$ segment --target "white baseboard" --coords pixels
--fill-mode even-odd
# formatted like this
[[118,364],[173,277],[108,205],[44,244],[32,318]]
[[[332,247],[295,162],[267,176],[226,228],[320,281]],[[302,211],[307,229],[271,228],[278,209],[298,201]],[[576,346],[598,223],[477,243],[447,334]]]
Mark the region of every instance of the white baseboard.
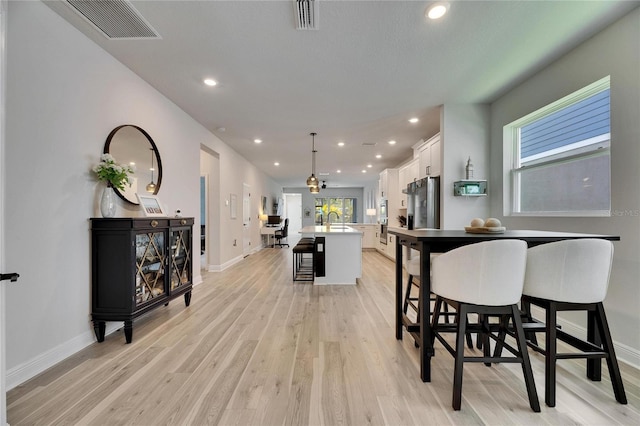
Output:
[[[640,351],[614,340],[614,348],[618,361],[629,365],[637,369],[640,369]],[[562,327],[565,332],[577,336],[586,336],[587,332],[586,328],[567,320],[561,318],[557,321]],[[545,316],[545,311],[539,307],[531,306],[532,315],[537,318],[543,319]]]
[[[6,379],[7,391],[12,389],[30,379],[88,346],[96,342],[96,338],[93,331],[88,331],[76,337],[43,353],[38,356],[7,371]],[[123,327],[121,322],[107,323],[105,335],[110,334]]]
[[208,271],[211,272],[220,272],[232,266],[237,263],[238,263],[244,259],[244,255],[241,255],[226,262],[220,265],[209,265],[208,267]]
[[197,275],[193,277],[192,281],[194,286],[201,284],[203,281],[202,277],[201,275]]

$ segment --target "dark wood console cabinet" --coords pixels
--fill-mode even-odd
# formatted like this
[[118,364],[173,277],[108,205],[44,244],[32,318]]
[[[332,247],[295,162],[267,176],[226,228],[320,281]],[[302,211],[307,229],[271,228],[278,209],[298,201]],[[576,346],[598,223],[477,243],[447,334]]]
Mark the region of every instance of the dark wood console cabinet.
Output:
[[161,305],[167,305],[171,299],[184,295],[185,305],[189,307],[192,288],[192,234],[193,218],[182,218],[145,217],[141,218],[92,218],[92,318],[96,337],[99,342],[104,341],[106,325],[106,321],[124,321],[124,329],[127,344],[132,341],[133,319]]

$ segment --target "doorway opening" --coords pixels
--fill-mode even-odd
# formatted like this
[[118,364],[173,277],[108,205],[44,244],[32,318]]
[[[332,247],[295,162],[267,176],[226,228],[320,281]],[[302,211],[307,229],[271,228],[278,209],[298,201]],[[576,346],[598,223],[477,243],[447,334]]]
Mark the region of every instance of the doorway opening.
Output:
[[298,193],[283,193],[284,200],[283,213],[283,217],[289,218],[289,224],[288,233],[291,243],[295,244],[300,236],[299,232],[302,228],[302,194]]

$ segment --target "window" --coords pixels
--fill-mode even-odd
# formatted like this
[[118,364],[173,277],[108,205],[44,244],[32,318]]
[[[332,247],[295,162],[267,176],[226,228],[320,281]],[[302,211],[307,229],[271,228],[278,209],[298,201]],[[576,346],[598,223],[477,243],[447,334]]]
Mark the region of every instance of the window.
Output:
[[511,214],[533,216],[608,216],[610,212],[610,78],[606,77],[572,94],[505,126],[505,137],[513,159],[511,174],[512,196]]
[[324,224],[330,220],[333,223],[355,223],[357,216],[357,198],[315,198],[315,224],[318,225]]

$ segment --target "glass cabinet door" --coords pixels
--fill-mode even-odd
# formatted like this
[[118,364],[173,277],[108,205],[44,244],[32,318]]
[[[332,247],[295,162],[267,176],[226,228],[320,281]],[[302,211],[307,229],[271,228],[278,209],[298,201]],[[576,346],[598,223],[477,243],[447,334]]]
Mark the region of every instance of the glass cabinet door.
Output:
[[136,235],[136,278],[135,297],[136,305],[140,305],[166,294],[165,281],[165,265],[166,257],[165,232],[149,232]]
[[191,228],[176,228],[170,230],[171,269],[170,288],[171,291],[178,289],[181,286],[192,282],[191,271]]

